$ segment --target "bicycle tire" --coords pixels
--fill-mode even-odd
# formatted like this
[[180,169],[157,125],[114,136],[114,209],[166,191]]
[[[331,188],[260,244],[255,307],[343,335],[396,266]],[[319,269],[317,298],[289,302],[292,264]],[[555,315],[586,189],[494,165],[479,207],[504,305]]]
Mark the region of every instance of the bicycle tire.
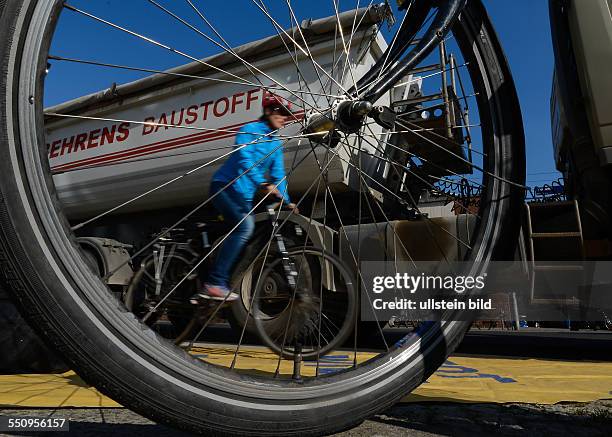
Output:
[[[33,116],[35,107],[42,110],[40,101],[24,92],[29,86],[41,93],[40,60],[30,58],[38,49],[50,45],[51,33],[36,33],[47,26],[46,18],[63,3],[17,0],[4,4],[0,21],[0,143],[7,156],[0,163],[0,275],[3,283],[19,303],[22,314],[66,359],[83,379],[120,403],[153,420],[195,433],[267,435],[317,435],[333,433],[352,427],[371,415],[386,409],[432,374],[458,345],[469,326],[469,322],[447,322],[432,328],[418,340],[397,345],[385,366],[366,365],[349,374],[343,373],[326,378],[325,384],[312,384],[307,391],[300,391],[290,383],[279,381],[248,385],[249,377],[228,375],[177,350],[154,335],[114,299],[94,288],[99,281],[76,255],[78,247],[73,239],[66,239],[70,229],[61,214],[61,207],[53,190],[48,170],[33,144],[41,144],[42,120]],[[495,147],[495,167],[504,178],[515,181],[524,180],[524,146],[518,101],[509,68],[484,7],[479,0],[470,0],[454,30],[469,36],[477,59],[469,68],[478,71],[490,93],[479,97],[496,116]],[[486,228],[474,248],[475,253],[484,254],[485,261],[503,256],[511,248],[518,225],[515,212],[521,197],[518,188],[492,181],[491,188],[499,201],[486,210]]]

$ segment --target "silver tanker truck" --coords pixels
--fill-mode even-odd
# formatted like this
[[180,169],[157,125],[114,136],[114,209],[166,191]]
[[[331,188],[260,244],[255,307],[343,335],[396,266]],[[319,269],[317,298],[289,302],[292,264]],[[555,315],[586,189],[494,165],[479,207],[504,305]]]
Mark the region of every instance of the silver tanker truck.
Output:
[[[300,76],[281,36],[273,36],[233,49],[241,58],[256,59],[252,64],[265,74],[256,74],[261,87],[248,86],[234,78],[250,77],[251,72],[231,54],[224,53],[118,86],[114,84],[108,89],[48,108],[46,128],[49,162],[58,195],[71,222],[87,224],[77,229],[81,244],[102,275],[129,259],[127,247],[141,247],[157,232],[185,211],[206,199],[211,177],[233,146],[236,130],[260,116],[262,100],[268,92],[284,98],[296,118],[308,117],[308,109],[303,100],[324,98],[323,93],[298,98],[285,90],[304,88],[320,89],[319,78],[308,59],[300,59]],[[377,29],[383,17],[376,8],[370,8],[355,28],[349,55],[353,75],[345,75],[343,86],[349,87],[352,81],[367,72],[384,51],[387,44]],[[347,225],[342,233],[344,239],[352,240],[350,246],[368,245],[369,240],[383,236],[391,251],[397,252],[397,235],[409,236],[411,248],[416,253],[429,247],[417,240],[428,225],[418,222],[369,225],[370,235],[362,229],[354,232]],[[324,69],[330,70],[339,61],[333,58],[337,46],[336,17],[301,23],[312,53]],[[431,206],[429,212],[439,222],[434,230],[448,257],[457,259],[459,250],[454,240],[462,227],[467,232],[464,216],[456,217],[450,203]],[[358,177],[350,162],[355,158],[344,147],[326,169],[327,183],[340,197],[348,188],[359,189]],[[298,197],[309,188],[320,173],[319,162],[325,153],[323,148],[316,157],[310,156],[289,175],[290,195]],[[389,105],[390,101],[418,97],[422,81],[417,75],[411,76],[380,100],[379,105]],[[306,155],[309,149],[296,141],[289,141],[284,148],[286,169]],[[307,205],[310,211],[308,226],[317,225],[318,245],[332,238],[332,232],[316,221],[316,205]],[[133,273],[126,264],[108,279],[110,285],[127,285]],[[340,20],[347,33],[353,29],[354,13],[341,14]],[[365,163],[376,151],[372,145],[361,144],[361,158]],[[381,165],[373,161],[369,174],[375,175]],[[374,124],[374,135],[385,135],[384,129]],[[279,134],[290,135],[294,131],[290,125]],[[286,85],[286,89],[276,88],[273,78]],[[213,66],[221,66],[232,74],[220,73]],[[51,115],[60,113],[75,116],[56,118]],[[348,257],[348,245],[344,244],[342,256]],[[295,220],[306,226],[304,217],[296,216]],[[88,225],[90,217],[97,217],[94,224]],[[408,226],[414,227],[414,232],[406,232]],[[376,192],[374,183],[368,190]],[[381,255],[372,253],[373,260]]]

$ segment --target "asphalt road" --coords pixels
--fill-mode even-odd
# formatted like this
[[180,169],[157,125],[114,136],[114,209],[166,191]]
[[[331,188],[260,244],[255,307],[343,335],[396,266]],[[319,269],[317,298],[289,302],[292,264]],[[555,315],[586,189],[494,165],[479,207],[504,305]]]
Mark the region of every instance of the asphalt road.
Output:
[[[344,437],[363,436],[438,436],[510,435],[525,436],[535,435],[608,436],[612,427],[612,400],[579,404],[536,405],[530,404],[413,403],[397,405],[383,414],[371,418],[355,429],[339,434]],[[522,332],[471,330],[457,352],[466,355],[534,356],[538,357],[575,360],[612,360],[612,333],[583,331],[579,333],[566,331],[527,330]],[[47,417],[51,415],[64,417],[70,420],[70,432],[57,435],[94,436],[134,436],[161,437],[187,435],[150,421],[126,409],[3,410],[0,415],[19,415]],[[40,435],[35,433],[9,433],[0,435],[27,436]]]
[[[453,403],[401,404],[380,415],[371,418],[355,429],[336,435],[341,437],[374,436],[386,437],[409,436],[464,436],[487,435],[530,436],[534,435],[575,436],[608,436],[612,427],[612,401],[599,401],[586,404],[535,405],[515,404],[461,404]],[[53,415],[70,419],[70,432],[56,434],[60,436],[99,437],[176,437],[189,435],[154,423],[126,409],[71,409],[67,410],[0,410],[1,415],[21,415],[46,417]],[[2,435],[19,436],[50,435],[49,433],[7,433]]]

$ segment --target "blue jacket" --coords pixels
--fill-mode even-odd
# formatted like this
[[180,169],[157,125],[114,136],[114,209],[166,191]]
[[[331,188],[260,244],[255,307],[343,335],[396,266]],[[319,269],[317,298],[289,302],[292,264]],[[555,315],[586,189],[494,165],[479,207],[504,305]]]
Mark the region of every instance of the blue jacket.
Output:
[[[235,192],[247,202],[252,202],[255,194],[261,184],[268,182],[278,185],[278,189],[288,204],[290,200],[287,191],[287,180],[283,180],[285,173],[281,140],[273,135],[268,135],[272,130],[265,121],[256,121],[248,124],[241,128],[235,139],[235,150],[224,163],[215,173],[212,182],[222,182],[226,184],[239,177],[231,186]],[[252,167],[255,163],[259,163],[243,175],[245,171]],[[276,148],[274,152],[270,154]]]

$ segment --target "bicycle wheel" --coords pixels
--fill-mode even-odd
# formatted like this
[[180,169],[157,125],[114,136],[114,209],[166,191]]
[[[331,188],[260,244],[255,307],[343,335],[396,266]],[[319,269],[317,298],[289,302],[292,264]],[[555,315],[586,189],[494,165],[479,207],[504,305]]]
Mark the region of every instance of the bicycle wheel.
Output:
[[[280,257],[271,257],[261,267],[262,260],[253,261],[241,276],[241,296],[250,298],[245,303],[248,308],[253,307],[249,312],[252,316],[258,334],[265,345],[284,358],[294,360],[296,353],[296,345],[299,344],[301,358],[307,360],[315,360],[340,347],[353,331],[357,314],[357,292],[353,284],[354,279],[342,262],[331,255],[319,250],[304,247],[287,252],[287,257],[294,264],[297,277],[295,287],[288,284]],[[250,284],[259,284],[257,288]]]
[[[59,1],[16,0],[2,3],[0,26],[0,141],[5,157],[0,163],[0,275],[28,319],[86,380],[122,404],[156,421],[197,433],[268,435],[319,435],[340,431],[393,404],[431,375],[460,342],[470,322],[443,321],[421,326],[390,346],[381,327],[381,343],[363,354],[354,347],[332,356],[325,372],[314,372],[324,361],[303,367],[300,380],[292,378],[293,364],[273,355],[271,367],[257,367],[270,356],[256,345],[243,345],[240,338],[223,347],[209,332],[223,305],[213,309],[199,332],[180,347],[155,334],[117,299],[84,259],[73,236],[113,229],[108,237],[140,247],[131,257],[142,256],[155,242],[125,240],[123,230],[130,226],[129,239],[145,233],[145,227],[172,228],[210,204],[211,198],[201,202],[202,179],[188,176],[218,164],[223,139],[233,138],[240,126],[259,111],[254,102],[262,90],[280,95],[298,109],[291,124],[278,133],[290,153],[287,172],[294,200],[307,218],[280,215],[269,242],[281,226],[306,235],[322,250],[335,251],[358,278],[362,260],[382,260],[390,251],[374,249],[390,240],[405,257],[419,247],[431,250],[412,254],[417,259],[445,259],[444,247],[457,246],[453,256],[482,270],[491,259],[503,259],[514,243],[524,180],[524,148],[520,110],[510,71],[483,5],[477,0],[432,2],[406,1],[392,35],[385,44],[381,20],[390,16],[387,8],[310,4],[247,2],[239,15],[221,5],[200,7],[190,0],[181,6],[146,2],[152,9],[126,15],[124,2],[114,8],[89,2],[82,8]],[[436,231],[444,222],[421,212],[426,197],[445,198],[462,213],[460,219],[469,224],[469,236]],[[89,93],[77,86],[97,76],[76,67],[154,76],[133,83],[130,75],[115,79],[111,90],[45,109],[47,96],[55,102]],[[184,32],[213,44],[222,54],[204,59],[171,46]],[[143,45],[194,63],[174,70],[165,70],[176,58],[155,69],[130,63],[148,52],[147,61],[162,59]],[[180,109],[176,99],[197,94],[201,82],[232,86],[232,92],[206,91],[202,105]],[[223,25],[247,16],[248,39],[224,38]],[[182,30],[166,26],[130,25],[127,19],[165,18]],[[174,173],[147,167],[157,156],[177,160]],[[226,127],[217,120],[250,103],[250,112]],[[155,140],[145,147],[133,148],[129,138],[146,136]],[[96,59],[88,45],[101,55],[122,55],[126,63]],[[160,94],[164,93],[165,112],[150,119]],[[75,40],[87,49],[80,56],[68,54]],[[387,236],[361,244],[363,234],[380,235],[382,226]],[[164,138],[178,131],[191,130],[186,138]],[[103,37],[105,30],[123,35],[116,40]],[[229,48],[265,36],[269,38],[235,49]],[[57,86],[56,78],[71,81],[73,87]],[[422,230],[401,235],[401,225]],[[289,65],[274,67],[280,53]],[[129,169],[142,169],[141,178],[134,178]],[[61,89],[77,92],[76,96],[63,96]],[[104,49],[115,42],[120,48],[109,52]],[[329,18],[301,21],[326,14]]]
[[[143,318],[151,308],[158,304],[174,286],[184,278],[191,268],[191,262],[185,254],[179,253],[169,253],[164,257],[155,253],[154,257],[143,260],[140,269],[135,273],[123,295],[123,302],[128,310],[135,314],[138,318]],[[165,302],[162,309],[144,321],[149,326],[155,331],[166,337],[173,338],[184,331],[193,317],[194,309],[188,302],[189,297],[196,292],[196,282],[194,278],[187,281]]]

